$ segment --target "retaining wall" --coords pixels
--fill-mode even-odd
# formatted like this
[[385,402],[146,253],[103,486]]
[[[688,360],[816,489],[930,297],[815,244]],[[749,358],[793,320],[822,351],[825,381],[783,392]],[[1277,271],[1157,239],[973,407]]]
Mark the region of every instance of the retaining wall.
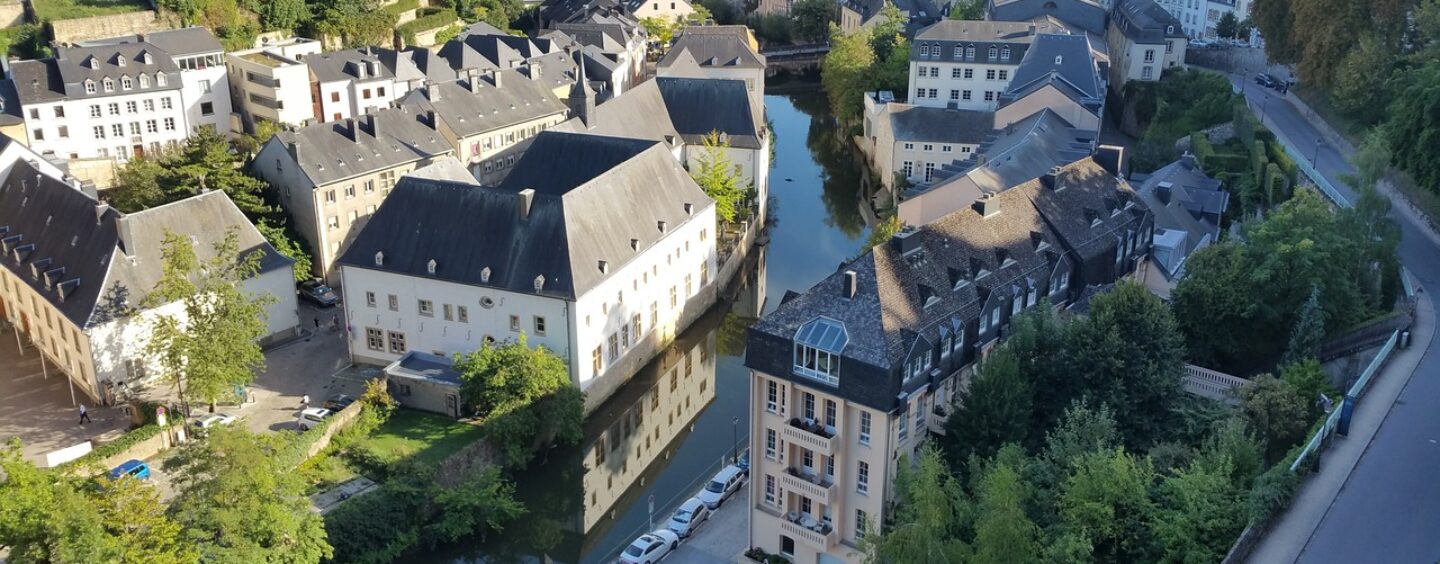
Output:
[[107,38],[163,30],[169,28],[158,18],[158,13],[152,10],[145,10],[136,12],[54,21],[50,22],[54,40],[58,43],[65,44],[88,40]]

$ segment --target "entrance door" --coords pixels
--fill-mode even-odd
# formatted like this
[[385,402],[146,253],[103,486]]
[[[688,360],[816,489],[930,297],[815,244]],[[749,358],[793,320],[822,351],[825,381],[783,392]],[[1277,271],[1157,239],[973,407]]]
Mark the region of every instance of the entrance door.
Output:
[[460,416],[458,409],[458,399],[456,395],[452,394],[446,394],[446,403],[447,411],[452,417],[459,418]]

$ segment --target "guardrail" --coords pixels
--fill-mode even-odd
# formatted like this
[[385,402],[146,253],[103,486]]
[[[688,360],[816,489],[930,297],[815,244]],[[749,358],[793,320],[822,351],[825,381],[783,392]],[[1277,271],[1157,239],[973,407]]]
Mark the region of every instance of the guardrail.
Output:
[[[1375,375],[1388,359],[1393,352],[1399,339],[1400,331],[1396,330],[1392,334],[1353,385],[1347,390],[1347,395],[1357,398],[1362,397]],[[1291,466],[1291,472],[1295,471],[1311,456],[1317,455],[1325,439],[1333,433],[1338,423],[1342,409],[1336,408],[1326,419],[1324,424],[1311,438]]]
[[1187,363],[1184,367],[1184,388],[1187,393],[1229,403],[1235,403],[1239,389],[1251,383],[1249,380]]
[[[1312,165],[1307,157],[1299,152],[1279,128],[1270,128],[1266,126],[1278,139],[1285,151],[1307,177],[1311,179],[1320,191],[1336,204],[1347,208],[1352,206],[1349,200]],[[1255,108],[1247,99],[1247,104],[1254,113]],[[1262,118],[1261,126],[1265,125]]]

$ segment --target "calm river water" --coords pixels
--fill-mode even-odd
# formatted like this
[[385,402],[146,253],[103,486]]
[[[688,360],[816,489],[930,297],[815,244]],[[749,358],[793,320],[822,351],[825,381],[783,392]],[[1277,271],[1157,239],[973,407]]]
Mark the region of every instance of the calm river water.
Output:
[[[753,319],[776,306],[787,290],[803,291],[855,254],[869,233],[862,210],[860,168],[832,126],[825,95],[815,83],[782,83],[764,99],[778,145],[769,180],[775,223],[769,231],[769,243],[737,288],[735,302],[719,305],[678,338],[672,350],[653,361],[586,420],[586,438],[579,446],[552,449],[517,479],[517,493],[530,512],[499,535],[442,547],[411,559],[415,562],[546,562],[585,563],[610,561],[635,537],[650,529],[648,504],[653,496],[656,525],[663,523],[678,504],[693,494],[746,439],[748,374],[743,365],[744,330]],[[594,457],[595,443],[603,433],[611,441],[603,451],[618,453],[602,460]]]

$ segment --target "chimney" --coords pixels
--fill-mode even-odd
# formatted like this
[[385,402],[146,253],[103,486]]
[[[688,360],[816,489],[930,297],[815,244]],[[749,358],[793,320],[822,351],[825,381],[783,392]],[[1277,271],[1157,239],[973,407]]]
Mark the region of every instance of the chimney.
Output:
[[1155,196],[1162,204],[1168,206],[1170,202],[1173,184],[1167,181],[1158,183],[1155,190]]
[[525,188],[519,192],[519,214],[521,220],[528,220],[535,193],[534,188]]
[[467,85],[470,92],[477,93],[480,91],[480,78],[477,73],[471,73],[468,77],[468,81]]
[[1040,177],[1040,181],[1043,186],[1053,191],[1060,189],[1058,179],[1061,169],[1057,166],[1053,166],[1045,173]]
[[101,202],[97,202],[95,208],[96,220],[96,224],[99,225],[102,223],[104,215],[109,211],[110,207],[105,203]]
[[693,215],[694,205],[691,203],[685,203],[683,206],[684,210],[687,215]]
[[891,241],[892,249],[901,253],[902,256],[917,250],[921,247],[920,237],[917,236],[917,231],[912,228],[903,228],[898,232],[892,236]]
[[530,77],[534,80],[540,80],[542,77],[542,71],[543,67],[537,64],[532,62],[528,66]]
[[490,71],[490,75],[493,86],[497,88],[497,89],[502,87],[502,73],[500,69],[494,69]]
[[297,142],[292,142],[287,145],[287,150],[290,155],[294,161],[298,164],[300,164],[300,155],[301,151],[299,147]]
[[1100,145],[1092,158],[1098,164],[1109,173],[1120,178],[1124,178],[1124,148],[1120,146],[1106,145]]
[[434,81],[426,81],[424,85],[428,99],[432,102],[439,101],[441,98],[441,94],[438,87],[440,85]]
[[987,194],[976,199],[972,206],[975,211],[985,218],[991,217],[999,213],[1000,209],[999,203],[994,201],[993,195]]
[[425,111],[426,124],[432,129],[438,129],[438,117],[436,111],[431,109]]
[[134,250],[132,247],[133,235],[129,217],[122,215],[116,219],[115,224],[117,232],[117,241],[122,252],[129,256],[134,256]]
[[349,139],[353,142],[358,142],[358,126],[356,118],[352,117],[345,120],[344,128]]
[[848,299],[853,299],[857,293],[857,273],[853,270],[845,270],[844,275],[843,296]]
[[365,125],[366,131],[373,137],[379,139],[378,120],[374,114],[367,114],[362,118]]

